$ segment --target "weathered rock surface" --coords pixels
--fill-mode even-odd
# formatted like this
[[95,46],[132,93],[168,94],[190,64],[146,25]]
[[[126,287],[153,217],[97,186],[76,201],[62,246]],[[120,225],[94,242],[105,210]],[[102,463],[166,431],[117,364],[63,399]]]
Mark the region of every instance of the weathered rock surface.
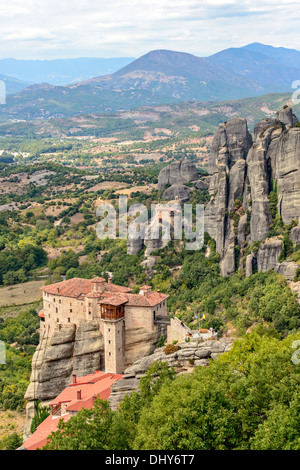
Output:
[[162,169],[159,174],[158,181],[157,189],[161,190],[167,185],[179,185],[193,181],[199,180],[199,175],[195,165],[188,161],[180,161],[178,162],[173,162],[169,165]]
[[298,121],[297,117],[296,116],[293,112],[291,107],[287,106],[281,110],[276,113],[276,119],[279,121],[284,123],[287,127],[291,127],[295,125]]
[[298,227],[295,227],[291,230],[290,237],[294,244],[295,245],[296,245],[300,244],[300,226],[296,226]]
[[260,244],[257,256],[257,261],[258,271],[264,272],[273,269],[277,266],[279,261],[279,257],[282,251],[283,243],[281,239],[267,239],[264,243]]
[[195,184],[195,188],[199,190],[207,190],[209,187],[209,183],[205,181],[201,180],[198,180]]
[[177,200],[177,199],[182,202],[187,202],[189,199],[191,190],[188,187],[181,184],[174,184],[167,189],[166,189],[162,195],[162,199],[165,199],[169,201]]
[[[275,192],[278,200],[277,210],[286,225],[300,218],[300,128],[294,126],[298,121],[290,107],[286,107],[273,117],[261,120],[254,128],[253,141],[248,131],[245,119],[233,119],[219,126],[212,143],[209,165],[210,178],[209,191],[211,198],[205,209],[205,230],[216,242],[216,249],[220,255],[220,268],[224,276],[232,274],[238,267],[246,269],[246,275],[251,275],[256,264],[259,272],[275,268],[291,278],[291,267],[279,266],[278,258],[282,250],[282,240],[267,239],[273,221],[274,207],[271,211],[270,198],[271,191]],[[247,255],[242,263],[242,249],[253,242],[261,242],[258,253]],[[292,228],[291,239],[296,246],[300,241],[300,226]],[[234,250],[237,245],[240,255]]]
[[25,399],[29,401],[27,406],[28,412],[24,433],[24,439],[28,437],[30,428],[30,424],[33,409],[32,405],[34,400],[38,399],[43,402],[51,400],[59,394],[71,381],[73,372],[79,375],[85,375],[100,368],[100,358],[104,348],[103,339],[96,322],[91,322],[79,327],[76,332],[73,324],[68,327],[64,327],[54,333],[50,339],[46,336],[42,336],[32,360],[32,370],[30,383],[25,395]]
[[123,379],[114,383],[111,389],[111,394],[109,400],[110,406],[115,410],[126,394],[130,394],[134,390],[138,390],[140,378],[144,376],[150,366],[156,361],[160,360],[166,362],[169,367],[174,367],[177,374],[191,372],[197,366],[207,366],[211,360],[215,359],[221,354],[230,350],[234,339],[225,338],[218,340],[210,340],[199,342],[182,343],[178,345],[179,349],[174,353],[166,355],[164,352],[164,347],[156,349],[152,355],[138,360],[131,366],[125,370]]
[[274,177],[278,183],[278,197],[279,203],[278,205],[279,213],[282,217],[284,222],[288,224],[293,220],[300,220],[300,128],[293,128],[288,131],[284,131],[276,146],[274,172]]
[[284,261],[276,266],[274,270],[280,274],[284,275],[285,278],[289,281],[293,281],[296,274],[300,266],[298,263],[294,262],[290,262]]

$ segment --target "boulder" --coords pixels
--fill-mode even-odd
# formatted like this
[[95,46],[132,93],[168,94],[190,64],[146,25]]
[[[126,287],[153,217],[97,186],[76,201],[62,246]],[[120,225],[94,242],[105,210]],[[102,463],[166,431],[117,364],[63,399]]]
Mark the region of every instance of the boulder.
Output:
[[209,188],[209,184],[206,182],[202,180],[198,180],[195,184],[195,188],[198,190],[207,190]]
[[191,190],[186,186],[179,184],[175,184],[173,185],[167,189],[166,189],[162,195],[162,199],[165,199],[169,201],[178,200],[182,202],[187,202],[189,199]]
[[278,273],[283,275],[288,281],[293,281],[298,269],[300,269],[300,265],[298,263],[294,262],[290,262],[284,261],[276,266],[274,270]]
[[284,107],[284,108],[276,113],[276,119],[281,122],[284,123],[287,127],[291,127],[295,125],[298,121],[297,117],[296,116],[293,112],[291,107],[287,106]]
[[161,190],[167,185],[179,185],[193,181],[198,180],[199,176],[196,166],[192,163],[188,161],[181,161],[177,162],[173,162],[169,165],[161,170],[159,174],[158,181],[157,189]]

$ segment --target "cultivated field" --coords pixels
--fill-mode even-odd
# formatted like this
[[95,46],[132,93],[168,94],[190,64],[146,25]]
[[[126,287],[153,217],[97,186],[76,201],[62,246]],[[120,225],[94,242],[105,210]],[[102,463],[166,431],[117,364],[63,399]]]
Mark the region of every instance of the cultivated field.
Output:
[[13,305],[22,305],[32,303],[41,299],[42,295],[40,288],[44,285],[45,281],[43,280],[39,280],[37,281],[32,281],[16,285],[4,287],[0,287],[0,306]]

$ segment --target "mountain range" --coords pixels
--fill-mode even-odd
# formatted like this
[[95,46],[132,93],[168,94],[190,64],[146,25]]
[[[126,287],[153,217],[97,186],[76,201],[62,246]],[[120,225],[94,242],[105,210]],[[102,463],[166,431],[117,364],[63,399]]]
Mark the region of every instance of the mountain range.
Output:
[[[155,105],[188,101],[212,101],[244,98],[263,95],[267,93],[292,92],[292,83],[300,78],[300,52],[292,49],[278,48],[257,43],[253,43],[244,47],[227,49],[205,58],[182,52],[163,50],[152,51],[133,61],[113,73],[103,75],[62,86],[45,83],[30,86],[7,98],[7,105],[0,108],[1,121],[10,118],[31,120],[55,117],[68,117],[81,113],[107,113],[134,108],[143,105]],[[70,59],[70,70],[76,71],[75,59]],[[29,78],[27,74],[22,78]]]
[[114,58],[87,58],[62,59],[48,60],[19,60],[11,58],[4,59],[0,59],[0,72],[6,75],[12,79],[20,80],[27,83],[27,85],[31,84],[47,82],[53,85],[65,85],[91,78],[96,76],[110,74],[118,70],[134,60],[132,57]]

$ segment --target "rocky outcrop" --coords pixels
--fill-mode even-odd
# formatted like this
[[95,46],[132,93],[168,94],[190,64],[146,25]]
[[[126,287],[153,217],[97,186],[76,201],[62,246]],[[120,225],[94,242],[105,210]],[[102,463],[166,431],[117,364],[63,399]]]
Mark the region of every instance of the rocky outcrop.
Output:
[[[253,272],[253,268],[257,266],[258,272],[277,268],[279,264],[279,256],[283,248],[281,240],[267,239],[273,220],[275,195],[278,202],[277,207],[278,214],[286,225],[300,218],[300,128],[294,126],[298,121],[290,107],[286,107],[273,117],[264,119],[255,125],[252,138],[248,131],[246,120],[234,118],[219,126],[213,140],[209,164],[210,179],[209,190],[211,198],[205,210],[205,230],[216,242],[216,249],[220,255],[220,268],[224,276],[232,274],[238,267],[245,268],[247,276]],[[241,267],[243,249],[252,243],[261,242],[258,253],[253,253],[244,258],[244,263]],[[300,240],[300,226],[292,228],[291,238],[296,246]],[[281,272],[288,272],[281,267]],[[272,195],[273,207],[270,201]]]
[[283,275],[289,282],[293,281],[297,272],[300,268],[299,264],[295,262],[289,262],[285,261],[281,263],[280,263],[276,266],[274,270],[278,273]]
[[186,186],[179,184],[173,184],[172,186],[166,189],[162,195],[162,199],[165,199],[169,201],[177,200],[183,202],[187,202],[189,199],[191,190]]
[[[243,199],[245,188],[246,164],[246,158],[249,150],[252,144],[252,139],[247,127],[247,123],[245,119],[239,118],[235,118],[219,126],[213,140],[209,164],[210,180],[209,191],[211,199],[205,210],[205,229],[211,237],[215,239],[216,243],[216,249],[220,253],[222,258],[227,258],[224,262],[225,266],[223,272],[232,272],[233,266],[233,251],[232,247],[235,245],[235,235],[234,225],[230,216],[236,206],[236,202]],[[226,251],[230,245],[230,252],[226,257]]]
[[234,340],[227,338],[223,338],[219,340],[193,341],[189,343],[184,343],[178,344],[179,348],[176,352],[169,354],[164,354],[164,347],[156,349],[152,355],[138,360],[131,366],[125,370],[123,379],[115,382],[111,388],[111,394],[109,398],[109,402],[112,409],[116,409],[126,394],[130,394],[133,390],[137,390],[139,385],[140,380],[146,373],[148,369],[154,362],[159,360],[167,363],[169,367],[174,367],[177,374],[179,374],[193,371],[196,366],[207,366],[211,360],[216,359],[221,354],[230,350]]
[[267,239],[264,243],[260,244],[259,249],[257,255],[257,263],[258,271],[264,272],[273,269],[277,266],[279,261],[279,257],[282,251],[283,243],[281,239]]
[[144,245],[144,239],[138,238],[136,239],[128,237],[127,240],[127,254],[133,255],[136,254],[143,249]]
[[199,190],[207,190],[209,187],[209,183],[205,181],[201,180],[198,180],[195,184],[195,188]]
[[297,117],[296,116],[293,112],[291,107],[287,106],[284,107],[284,108],[276,113],[276,119],[281,122],[285,124],[287,128],[289,128],[295,125],[298,121]]
[[137,357],[141,357],[148,356],[154,352],[156,345],[158,341],[161,336],[166,336],[167,332],[167,326],[166,322],[161,324],[157,324],[157,329],[152,332],[150,332],[144,328],[133,328],[127,331],[125,350],[126,355],[127,363],[131,364],[136,361]]
[[283,132],[282,136],[278,141],[274,157],[274,178],[278,183],[278,207],[279,213],[282,217],[284,222],[288,224],[293,220],[299,220],[300,216],[300,128],[293,128],[288,131]]
[[180,161],[178,162],[173,162],[169,165],[162,169],[159,174],[158,181],[157,189],[162,190],[165,186],[170,185],[179,185],[193,181],[199,180],[199,175],[195,165],[188,161]]
[[32,359],[32,371],[29,386],[25,395],[25,400],[27,400],[26,413],[26,420],[24,432],[24,439],[29,438],[31,420],[34,414],[34,400],[41,400],[42,405],[46,405],[62,391],[71,381],[73,373],[82,376],[100,369],[101,357],[104,351],[103,337],[99,330],[99,326],[97,322],[90,322],[78,327],[77,332],[74,325],[63,327],[55,332],[50,339],[45,333],[42,335]]
[[296,245],[300,244],[300,226],[299,226],[292,228],[292,229],[290,233],[290,237],[295,246]]

